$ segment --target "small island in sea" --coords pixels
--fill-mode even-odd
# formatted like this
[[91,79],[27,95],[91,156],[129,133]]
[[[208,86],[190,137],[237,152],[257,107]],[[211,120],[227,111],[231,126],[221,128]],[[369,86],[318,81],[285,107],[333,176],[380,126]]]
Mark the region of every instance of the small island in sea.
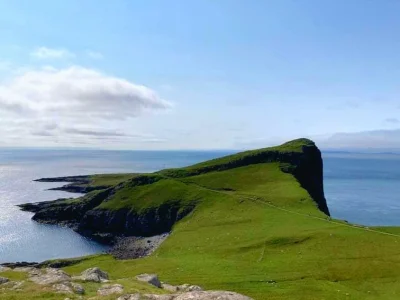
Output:
[[61,259],[37,263],[6,264],[0,268],[0,299],[162,299],[395,299],[399,292],[398,282],[400,275],[397,266],[399,259],[400,227],[366,227],[331,218],[323,191],[323,163],[319,149],[309,139],[298,139],[279,146],[243,152],[215,159],[184,168],[167,169],[152,173],[95,175],[40,179],[39,181],[68,182],[61,190],[84,193],[83,197],[20,205],[21,209],[34,213],[33,220],[41,223],[67,226],[88,237],[114,246],[110,253],[70,259]]

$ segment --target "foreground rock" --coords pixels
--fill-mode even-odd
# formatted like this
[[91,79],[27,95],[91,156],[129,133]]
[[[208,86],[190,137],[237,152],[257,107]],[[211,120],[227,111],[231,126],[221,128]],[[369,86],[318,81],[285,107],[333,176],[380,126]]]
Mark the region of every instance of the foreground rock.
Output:
[[30,271],[29,272],[31,276],[29,280],[36,283],[36,284],[43,285],[49,285],[58,283],[62,283],[67,281],[71,281],[71,277],[68,274],[61,270],[52,268],[47,268],[43,274],[39,269],[32,270]]
[[104,282],[108,282],[109,278],[108,273],[105,272],[96,267],[95,268],[91,268],[86,270],[82,272],[80,276],[73,277],[73,279],[75,279],[85,281],[98,282],[96,283]]
[[71,282],[63,282],[65,283],[56,284],[52,286],[53,290],[54,290],[58,293],[72,294],[76,293],[77,294],[84,294],[85,292],[84,288],[79,284]]
[[1,285],[5,283],[9,282],[9,279],[4,277],[0,277],[0,285]]
[[173,293],[177,293],[177,292],[181,293],[185,292],[202,291],[204,290],[200,287],[201,286],[186,284],[176,286],[162,282],[161,284],[161,288],[169,292]]
[[188,292],[180,294],[164,295],[147,294],[143,295],[137,294],[125,295],[118,298],[117,300],[252,300],[252,298],[233,292],[223,291],[196,291],[192,292]]
[[24,281],[9,281],[3,284],[2,285],[2,289],[15,290],[22,290],[22,287],[24,283]]
[[143,274],[136,276],[137,281],[146,282],[156,287],[161,288],[162,286],[160,281],[159,280],[157,275],[155,274]]
[[123,286],[119,284],[108,284],[103,286],[97,291],[98,296],[99,295],[102,296],[106,296],[114,294],[119,294],[123,293]]
[[180,292],[191,292],[198,291],[202,291],[204,290],[200,287],[196,285],[182,284],[184,285],[177,286],[177,291]]

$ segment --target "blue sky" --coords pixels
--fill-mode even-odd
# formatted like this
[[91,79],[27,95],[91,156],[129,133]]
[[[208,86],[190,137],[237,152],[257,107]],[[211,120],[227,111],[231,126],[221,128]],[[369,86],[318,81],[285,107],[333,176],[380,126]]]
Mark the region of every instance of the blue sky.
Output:
[[0,146],[62,146],[134,149],[187,149],[250,148],[266,146],[302,136],[313,138],[325,148],[400,148],[400,17],[400,2],[355,0],[349,1],[286,1],[237,1],[233,0],[167,1],[33,1],[3,0],[0,5],[0,133],[3,137]]

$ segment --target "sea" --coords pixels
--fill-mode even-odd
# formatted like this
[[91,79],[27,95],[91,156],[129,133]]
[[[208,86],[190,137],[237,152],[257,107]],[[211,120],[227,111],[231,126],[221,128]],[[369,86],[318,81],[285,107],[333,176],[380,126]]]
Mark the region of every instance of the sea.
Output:
[[[0,149],[0,262],[33,261],[37,262],[49,259],[74,257],[107,251],[108,247],[90,240],[65,227],[39,224],[31,220],[32,213],[20,211],[16,205],[24,203],[52,200],[61,198],[81,196],[61,191],[48,191],[49,188],[60,186],[60,183],[46,183],[32,181],[37,178],[127,172],[151,172],[166,168],[185,166],[236,152],[234,151],[120,151],[86,150],[12,149]],[[344,219],[350,222],[365,225],[400,225],[400,154],[372,154],[333,152],[323,152],[324,166],[324,182],[325,194],[331,214],[335,218]]]

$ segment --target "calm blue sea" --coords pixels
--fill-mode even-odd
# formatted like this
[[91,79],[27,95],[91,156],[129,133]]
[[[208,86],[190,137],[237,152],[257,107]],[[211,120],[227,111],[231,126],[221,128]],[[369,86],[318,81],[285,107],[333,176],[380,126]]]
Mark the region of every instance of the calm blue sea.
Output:
[[[22,203],[42,201],[80,195],[57,191],[47,191],[46,189],[61,185],[57,183],[38,183],[31,180],[43,177],[47,177],[124,172],[148,172],[166,168],[184,166],[232,153],[227,151],[142,151],[42,150],[2,150],[0,152],[0,262],[24,261],[40,261],[53,258],[64,258],[96,253],[107,250],[106,247],[84,238],[67,228],[37,224],[30,219],[33,214],[20,211],[15,205]],[[334,217],[365,225],[400,225],[400,155],[378,155],[331,153],[324,153],[325,192],[331,212]]]

